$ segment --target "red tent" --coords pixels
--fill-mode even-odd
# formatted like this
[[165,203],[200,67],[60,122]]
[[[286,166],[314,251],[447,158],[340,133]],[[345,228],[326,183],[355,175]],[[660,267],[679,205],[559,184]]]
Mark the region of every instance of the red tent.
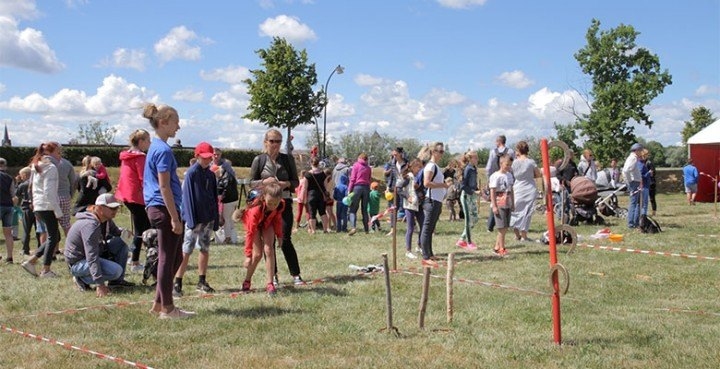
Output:
[[703,202],[713,202],[714,200],[716,183],[713,179],[717,180],[720,176],[720,120],[717,120],[699,132],[688,139],[688,144],[689,156],[701,174],[698,184],[698,192],[696,197],[696,201]]

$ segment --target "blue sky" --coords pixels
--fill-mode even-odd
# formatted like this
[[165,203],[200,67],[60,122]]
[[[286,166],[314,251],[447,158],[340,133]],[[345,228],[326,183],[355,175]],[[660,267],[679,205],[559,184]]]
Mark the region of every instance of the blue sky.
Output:
[[[186,146],[206,140],[219,147],[260,148],[264,125],[242,119],[249,99],[243,79],[250,76],[248,70],[260,68],[256,50],[269,47],[273,36],[286,37],[298,50],[307,49],[310,62],[316,63],[319,90],[337,64],[343,65],[346,73],[333,75],[328,87],[327,129],[330,140],[349,133],[377,131],[397,138],[414,137],[423,142],[447,141],[452,151],[490,147],[498,134],[506,134],[510,143],[528,136],[545,137],[554,134],[553,122],[566,123],[574,119],[567,113],[573,100],[582,111],[581,95],[590,89],[589,78],[583,74],[572,55],[585,45],[585,35],[592,18],[599,19],[604,30],[628,23],[640,32],[637,43],[657,54],[674,81],[647,109],[655,123],[651,130],[638,126],[640,136],[669,145],[678,143],[683,125],[693,107],[706,106],[720,118],[720,2],[712,0],[666,1],[627,0],[579,1],[459,0],[364,0],[156,1],[134,0],[115,1],[75,0],[55,1],[3,0],[0,4],[0,125],[7,125],[14,145],[36,145],[45,139],[66,142],[77,134],[79,123],[101,120],[119,129],[114,143],[124,144],[130,130],[149,127],[139,108],[147,101],[176,106],[182,119],[178,136]],[[295,131],[295,147],[302,148],[315,126],[307,125]]]

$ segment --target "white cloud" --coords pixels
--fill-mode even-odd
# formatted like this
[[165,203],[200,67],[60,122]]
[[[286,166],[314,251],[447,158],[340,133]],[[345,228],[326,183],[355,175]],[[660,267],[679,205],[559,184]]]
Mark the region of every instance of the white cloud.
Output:
[[455,91],[447,91],[443,89],[433,89],[425,96],[424,100],[428,102],[433,102],[440,106],[447,106],[458,105],[462,104],[467,100],[465,96]]
[[702,85],[696,89],[695,94],[697,96],[715,95],[720,94],[720,86],[704,85]]
[[34,0],[13,0],[9,1],[4,1],[0,2],[0,17],[5,16],[17,19],[34,19],[39,16],[39,12],[36,7],[36,4]]
[[135,69],[139,71],[145,71],[146,54],[143,50],[119,48],[113,52],[112,56],[101,62],[101,66]]
[[249,70],[250,69],[240,66],[227,66],[229,67],[216,69],[207,72],[204,70],[200,71],[200,75],[204,80],[213,81],[219,81],[231,84],[236,84],[243,83],[244,80],[252,77],[252,75]]
[[170,30],[168,34],[154,45],[154,49],[159,59],[163,62],[167,62],[176,59],[190,60],[193,61],[201,59],[202,55],[200,46],[197,45],[198,40],[206,43],[211,41],[207,39],[202,40],[191,30],[183,26],[179,26]]
[[44,73],[54,73],[61,70],[65,67],[57,58],[54,51],[50,47],[45,40],[42,32],[32,28],[26,28],[21,30],[17,21],[10,13],[15,12],[24,17],[28,17],[33,15],[34,7],[32,3],[32,8],[22,7],[16,4],[0,5],[0,66],[21,68]]
[[300,23],[299,18],[285,15],[280,15],[274,18],[269,18],[259,25],[259,36],[276,37],[281,37],[292,43],[318,39],[315,33],[307,24]]
[[522,89],[528,87],[535,82],[531,80],[524,74],[524,72],[519,70],[515,70],[510,72],[504,72],[496,78],[500,83],[506,86],[518,89]]
[[190,88],[178,91],[173,94],[173,100],[192,102],[201,102],[204,98],[204,93],[201,91],[196,91]]
[[210,100],[211,105],[217,108],[230,111],[237,112],[244,114],[250,99],[248,94],[246,85],[242,84],[237,84],[230,86],[230,89],[222,92],[216,93]]
[[487,0],[436,0],[441,6],[450,8],[455,9],[465,9],[477,6],[483,6]]
[[98,88],[95,95],[89,96],[83,91],[67,89],[63,89],[49,97],[44,97],[36,92],[24,97],[13,97],[9,100],[0,102],[0,108],[23,113],[40,114],[57,117],[62,116],[69,120],[85,116],[89,119],[99,116],[124,113],[133,109],[139,109],[146,101],[154,101],[158,98],[144,88],[128,82],[120,77],[110,75],[103,80],[103,84]]
[[379,84],[383,82],[382,78],[376,77],[370,75],[364,74],[359,74],[354,78],[355,83],[362,87],[378,85]]

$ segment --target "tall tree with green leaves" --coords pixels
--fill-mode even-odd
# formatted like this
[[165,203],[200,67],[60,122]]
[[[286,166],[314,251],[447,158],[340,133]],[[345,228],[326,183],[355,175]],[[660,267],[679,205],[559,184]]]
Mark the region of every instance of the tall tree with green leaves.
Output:
[[682,139],[683,144],[686,144],[688,139],[706,127],[713,123],[716,119],[711,111],[707,108],[703,106],[695,107],[691,112],[691,121],[684,121],[685,125],[681,133]]
[[261,64],[264,69],[251,70],[253,77],[244,80],[248,87],[248,93],[251,97],[248,108],[248,112],[243,118],[260,121],[269,127],[282,128],[287,128],[287,137],[289,137],[293,128],[301,124],[308,124],[313,123],[313,118],[318,117],[322,111],[323,103],[323,92],[314,92],[312,87],[317,83],[315,64],[308,64],[307,52],[303,49],[299,52],[283,38],[275,37],[269,49],[260,49],[255,52],[262,60]]
[[79,142],[83,142],[87,144],[108,145],[113,144],[117,129],[110,126],[107,122],[97,121],[91,121],[87,123],[81,123],[79,126],[79,132],[73,141]]
[[634,123],[652,128],[653,122],[644,108],[663,91],[666,86],[672,84],[672,78],[667,69],[661,70],[659,57],[648,50],[636,44],[636,39],[639,34],[632,26],[620,24],[617,28],[600,31],[600,20],[593,19],[586,35],[587,44],[574,55],[584,73],[590,75],[593,87],[589,93],[590,107],[589,114],[578,115],[577,126],[581,134],[586,140],[586,146],[592,149],[597,159],[606,160],[612,157],[621,157],[636,140]]

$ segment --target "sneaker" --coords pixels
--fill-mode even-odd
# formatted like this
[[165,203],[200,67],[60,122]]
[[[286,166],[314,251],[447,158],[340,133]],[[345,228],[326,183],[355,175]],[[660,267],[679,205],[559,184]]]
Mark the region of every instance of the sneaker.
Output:
[[21,263],[22,268],[26,271],[37,278],[38,274],[36,270],[35,264],[34,264],[29,261],[25,261]]
[[251,281],[249,281],[245,280],[244,282],[243,280],[241,291],[244,292],[249,292],[251,289]]
[[108,287],[134,287],[135,283],[127,281],[123,279],[118,279],[120,280],[116,280],[110,281],[108,283]]
[[172,296],[175,298],[179,298],[183,296],[182,285],[176,283],[176,284],[173,285],[173,289]]
[[130,271],[134,273],[143,273],[144,271],[144,265],[140,264],[136,264],[138,265],[133,265],[130,267]]
[[352,236],[353,235],[357,232],[357,229],[356,228],[352,228],[348,233],[348,235]]
[[207,293],[215,293],[216,291],[206,282],[202,283],[198,283],[196,287],[196,289],[198,292]]
[[276,288],[274,284],[272,283],[268,283],[266,286],[266,291],[268,295],[272,296],[276,295]]
[[58,276],[57,274],[50,270],[50,271],[41,272],[39,276],[41,278],[57,278]]
[[195,316],[196,314],[195,312],[185,311],[175,307],[173,310],[168,313],[162,312],[159,315],[159,319],[186,319]]
[[75,284],[75,285],[79,291],[84,292],[91,290],[91,287],[80,278],[78,277],[73,276],[73,280]]
[[415,254],[410,251],[407,251],[406,254],[405,254],[407,258],[411,259],[415,259],[418,257]]
[[474,243],[470,242],[471,243],[467,243],[467,245],[466,249],[469,250],[476,250],[477,248],[477,247]]
[[467,242],[461,239],[456,242],[456,246],[457,246],[464,249],[467,248],[468,244]]
[[293,284],[297,286],[300,285],[306,285],[307,283],[303,280],[302,280],[301,276],[297,275],[298,276],[293,276]]
[[273,277],[273,281],[272,283],[275,287],[276,288],[280,287],[279,286],[279,280],[277,275],[274,275]]
[[425,259],[423,260],[422,260],[421,264],[423,267],[432,268],[438,268],[439,264],[435,261],[430,259]]

